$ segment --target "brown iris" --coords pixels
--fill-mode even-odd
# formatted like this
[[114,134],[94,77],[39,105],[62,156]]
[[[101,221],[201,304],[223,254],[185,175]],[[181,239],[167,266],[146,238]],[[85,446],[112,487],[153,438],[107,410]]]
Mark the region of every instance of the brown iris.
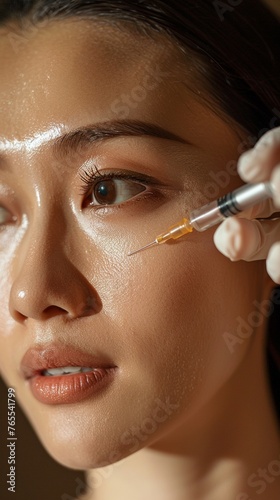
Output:
[[115,182],[111,180],[104,180],[104,181],[97,183],[94,190],[94,195],[96,200],[99,204],[103,204],[105,205],[114,203],[116,196],[117,192],[116,191]]

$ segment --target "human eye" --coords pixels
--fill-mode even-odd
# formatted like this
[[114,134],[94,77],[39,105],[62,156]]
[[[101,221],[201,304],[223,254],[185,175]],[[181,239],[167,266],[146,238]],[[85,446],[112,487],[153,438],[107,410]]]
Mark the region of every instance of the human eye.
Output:
[[155,191],[150,189],[148,186],[156,184],[155,180],[152,178],[139,173],[134,173],[126,171],[121,171],[99,172],[96,166],[89,168],[79,174],[82,181],[81,192],[86,198],[86,205],[97,208],[99,207],[118,206],[118,207],[135,198],[139,199],[139,194],[142,193],[141,197],[142,199],[155,193]]

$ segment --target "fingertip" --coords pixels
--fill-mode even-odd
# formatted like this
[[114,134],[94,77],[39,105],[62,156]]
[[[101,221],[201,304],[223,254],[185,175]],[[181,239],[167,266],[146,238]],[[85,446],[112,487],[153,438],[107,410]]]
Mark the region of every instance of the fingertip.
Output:
[[274,170],[271,179],[271,183],[274,196],[273,201],[277,208],[280,208],[280,165],[278,165]]
[[261,238],[257,223],[249,221],[250,220],[233,217],[228,219],[227,219],[219,226],[214,235],[214,242],[218,250],[232,261],[245,260],[250,260],[250,257],[256,253],[260,246],[260,242]]
[[250,173],[251,169],[254,168],[253,155],[254,157],[254,150],[251,149],[243,153],[240,157],[238,161],[237,169],[238,173],[242,179],[246,182],[247,180],[247,176],[251,174]]
[[228,249],[228,244],[227,225],[227,221],[225,221],[218,227],[214,234],[213,240],[216,247],[219,251],[221,253],[225,256],[229,258],[230,258],[230,255]]
[[240,259],[240,250],[242,247],[241,235],[240,230],[240,224],[238,220],[234,218],[229,218],[231,219],[227,219],[219,226],[214,235],[214,242],[218,250],[232,261],[236,261]]
[[262,136],[259,140],[254,147],[258,151],[264,151],[271,147],[278,146],[280,143],[280,127],[276,127],[269,130],[264,134]]
[[250,150],[250,151],[241,156],[239,160],[237,169],[240,176],[244,182],[262,182],[268,179],[269,173],[266,167],[266,154],[262,153],[257,153],[256,150]]
[[280,127],[275,129],[270,130],[265,134],[261,138],[252,149],[248,150],[240,156],[237,169],[240,176],[245,182],[262,182],[268,180],[279,159],[280,145]]

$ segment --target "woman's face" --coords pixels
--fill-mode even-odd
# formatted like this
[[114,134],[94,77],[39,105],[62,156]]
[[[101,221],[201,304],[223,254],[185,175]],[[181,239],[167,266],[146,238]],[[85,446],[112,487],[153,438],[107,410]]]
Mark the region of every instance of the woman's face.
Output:
[[[240,154],[240,138],[232,128],[196,100],[183,81],[194,83],[194,68],[186,63],[184,76],[182,70],[182,56],[166,42],[153,40],[104,24],[70,20],[52,23],[15,34],[2,29],[0,39],[0,105],[1,113],[0,136],[0,301],[0,356],[2,376],[8,385],[16,389],[16,397],[48,451],[56,460],[69,467],[83,469],[95,467],[124,458],[137,449],[160,441],[163,448],[166,434],[183,423],[191,430],[191,423],[237,369],[247,352],[251,339],[239,343],[231,350],[225,340],[227,333],[236,334],[240,317],[245,320],[254,308],[253,301],[262,297],[263,263],[232,263],[217,252],[213,242],[213,230],[192,234],[174,242],[128,257],[128,253],[145,245],[192,210],[239,185],[240,181],[231,167]],[[21,372],[21,361],[28,348],[49,348],[55,357],[56,345],[69,346],[110,361],[117,367],[111,381],[100,391],[76,401],[58,400],[41,401],[35,397]],[[84,183],[93,174],[117,174],[118,178],[92,181],[92,188]],[[68,134],[88,125],[93,129],[85,135],[73,134],[71,143]],[[144,122],[152,127],[140,133],[136,121]],[[169,132],[156,131],[156,126]]]

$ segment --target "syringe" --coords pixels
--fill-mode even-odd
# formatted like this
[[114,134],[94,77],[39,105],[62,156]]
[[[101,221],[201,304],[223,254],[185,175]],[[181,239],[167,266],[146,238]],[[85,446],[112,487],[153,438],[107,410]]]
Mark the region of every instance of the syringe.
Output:
[[229,217],[236,215],[265,200],[272,197],[272,190],[270,182],[265,183],[251,184],[247,184],[222,197],[215,201],[209,203],[198,209],[192,211],[189,218],[184,218],[177,224],[169,228],[166,232],[161,234],[151,243],[134,252],[127,254],[130,256],[154,246],[162,244],[171,239],[177,239],[191,232],[195,229],[200,232],[204,231]]

